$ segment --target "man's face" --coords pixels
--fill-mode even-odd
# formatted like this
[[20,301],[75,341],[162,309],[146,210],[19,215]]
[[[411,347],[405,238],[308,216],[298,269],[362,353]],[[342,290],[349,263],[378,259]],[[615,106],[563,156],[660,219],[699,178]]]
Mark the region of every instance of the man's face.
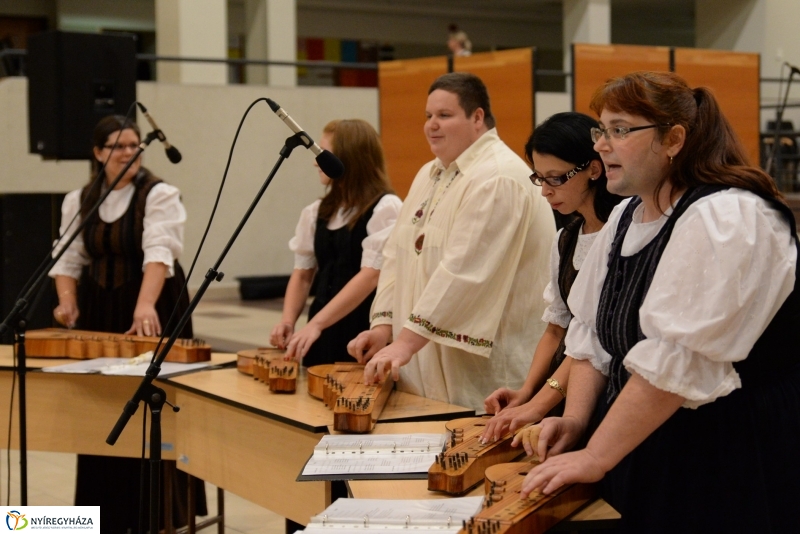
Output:
[[440,89],[432,91],[428,97],[426,108],[426,120],[424,130],[427,139],[434,155],[438,157],[446,167],[449,165],[484,133],[483,110],[478,107],[469,118],[461,106],[457,94]]

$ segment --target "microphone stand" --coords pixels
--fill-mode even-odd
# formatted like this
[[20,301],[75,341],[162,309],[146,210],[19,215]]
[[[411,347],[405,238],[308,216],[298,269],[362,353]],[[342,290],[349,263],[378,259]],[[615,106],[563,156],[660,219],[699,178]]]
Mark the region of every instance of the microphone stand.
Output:
[[35,292],[39,289],[51,269],[68,249],[71,244],[84,229],[93,215],[98,211],[100,206],[149,144],[158,137],[159,131],[155,131],[148,134],[141,142],[136,151],[114,180],[83,219],[55,257],[51,257],[49,261],[42,267],[40,272],[33,275],[34,280],[26,283],[27,290],[17,299],[13,308],[0,325],[0,336],[4,335],[10,328],[14,329],[15,344],[17,345],[17,363],[16,372],[19,382],[18,410],[19,414],[20,481],[20,505],[27,506],[27,421],[26,398],[26,361],[25,338],[27,322],[24,313]]
[[782,125],[782,119],[787,103],[789,92],[794,75],[799,72],[796,68],[790,66],[790,72],[782,102],[781,102],[776,111],[775,133],[773,140],[773,145],[768,159],[766,165],[766,172],[771,175],[772,167],[777,153],[776,174],[776,178],[779,188],[783,185],[783,178],[784,170],[782,164],[781,150],[779,150],[780,136]]
[[149,366],[141,383],[131,399],[126,404],[117,422],[106,439],[106,443],[113,446],[116,442],[130,419],[136,412],[140,402],[144,402],[150,410],[152,415],[150,433],[150,534],[157,534],[159,530],[159,486],[161,454],[161,436],[160,419],[161,409],[166,399],[166,392],[153,384],[161,369],[161,365],[175,342],[179,333],[189,321],[193,311],[212,282],[222,280],[224,273],[218,271],[224,259],[285,159],[289,157],[294,149],[300,146],[310,148],[312,143],[303,131],[288,138],[280,151],[279,158],[219,256],[216,262],[207,272],[201,285],[164,345]]

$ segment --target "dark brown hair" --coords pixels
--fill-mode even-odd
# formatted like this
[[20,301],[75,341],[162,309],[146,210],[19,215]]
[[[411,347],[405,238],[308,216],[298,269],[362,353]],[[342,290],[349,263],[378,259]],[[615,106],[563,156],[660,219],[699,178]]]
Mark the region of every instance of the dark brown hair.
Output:
[[704,184],[720,185],[744,189],[763,196],[783,199],[772,178],[762,170],[751,165],[742,143],[721,111],[715,98],[709,89],[701,87],[692,90],[682,78],[673,73],[642,71],[611,79],[596,91],[589,106],[599,116],[603,109],[615,112],[623,112],[642,117],[659,126],[658,130],[662,139],[669,134],[672,126],[681,125],[687,131],[683,148],[676,156],[659,182],[654,193],[654,199],[666,183],[670,183],[676,193],[684,189]]
[[550,155],[577,166],[596,159],[601,165],[601,174],[597,179],[588,181],[588,187],[591,191],[593,198],[593,208],[598,219],[604,223],[608,220],[612,210],[624,198],[608,192],[605,168],[599,155],[594,149],[594,143],[591,138],[590,129],[600,126],[596,120],[584,114],[575,112],[561,112],[550,117],[537,126],[529,138],[524,148],[526,157],[533,164],[533,151],[545,155]]
[[332,135],[332,151],[343,163],[345,170],[341,177],[331,180],[330,188],[320,204],[318,216],[327,221],[334,217],[338,209],[355,210],[347,226],[352,229],[360,217],[382,196],[393,191],[387,177],[384,155],[378,134],[370,124],[358,118],[350,120],[335,120],[326,125],[322,132]]
[[[127,129],[133,130],[141,142],[141,136],[139,128],[137,124],[120,115],[109,115],[100,120],[97,124],[93,132],[92,143],[93,148],[103,149],[105,145],[116,142],[116,135],[111,135],[122,130]],[[101,189],[100,184],[104,179],[105,173],[99,174],[104,162],[97,160],[94,156],[94,151],[92,151],[91,171],[88,187],[88,192],[81,206],[81,213],[84,218],[101,196]]]
[[453,72],[441,76],[434,81],[428,91],[429,96],[435,90],[440,89],[457,95],[461,107],[468,118],[479,108],[484,110],[484,123],[488,129],[494,128],[496,122],[491,110],[488,92],[485,85],[480,78],[473,74],[462,72]]

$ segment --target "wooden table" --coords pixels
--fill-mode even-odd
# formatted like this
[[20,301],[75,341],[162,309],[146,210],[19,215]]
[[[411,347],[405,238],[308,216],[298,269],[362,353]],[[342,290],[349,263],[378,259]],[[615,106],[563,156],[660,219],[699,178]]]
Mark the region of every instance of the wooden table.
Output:
[[[296,482],[296,477],[333,420],[332,412],[320,401],[308,395],[305,370],[299,374],[297,394],[272,394],[266,386],[231,368],[213,371],[196,373],[170,379],[167,383],[176,388],[176,399],[183,408],[176,427],[176,453],[180,469],[271,510],[297,523],[307,524],[309,518],[325,509],[331,502],[331,482]],[[473,410],[394,391],[380,417],[380,421],[446,420],[473,415]]]
[[[77,360],[48,358],[26,358],[28,373],[26,373],[27,447],[32,450],[89,454],[137,458],[141,456],[141,418],[145,410],[140,408],[128,424],[115,446],[106,445],[105,440],[141,381],[142,377],[51,373],[41,372],[41,368],[75,362]],[[175,450],[177,414],[166,408],[162,415],[162,459],[176,460]],[[0,345],[0,392],[10,392],[15,370],[10,345]],[[12,447],[19,448],[18,383],[15,390],[12,426]],[[8,428],[9,406],[10,395],[0,393],[0,428]],[[214,353],[212,357],[212,364],[221,365],[235,361],[235,355]],[[176,399],[175,389],[159,378],[159,387],[165,390],[171,403]]]
[[[432,499],[451,498],[445,493],[428,491],[427,486],[427,480],[361,480],[347,482],[349,491],[354,498],[389,499]],[[561,532],[593,529],[614,528],[621,515],[602,499],[596,499],[553,528],[552,532]],[[443,424],[439,422],[425,422],[421,423],[401,423],[377,424],[374,433],[386,434],[401,433],[437,433],[445,431]],[[481,496],[485,495],[483,483],[469,492],[465,496]]]

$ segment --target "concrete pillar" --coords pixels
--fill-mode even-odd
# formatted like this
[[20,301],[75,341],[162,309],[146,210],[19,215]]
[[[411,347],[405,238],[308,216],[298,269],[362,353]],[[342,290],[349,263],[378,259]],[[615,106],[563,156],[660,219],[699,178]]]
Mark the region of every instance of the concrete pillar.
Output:
[[[563,33],[564,67],[565,72],[571,72],[572,67],[571,44],[576,43],[607,44],[611,43],[611,0],[563,0]],[[571,79],[567,79],[567,93],[571,90]]]
[[[227,58],[227,0],[156,0],[156,54],[162,56],[172,56],[214,58]],[[208,84],[226,84],[228,79],[228,69],[226,64],[212,64],[160,61],[157,65],[157,78],[158,82]]]
[[[284,61],[295,61],[297,57],[296,0],[245,0],[247,28],[245,55],[248,59],[262,59]],[[297,82],[296,67],[265,66],[248,66],[246,76],[248,84],[268,84],[272,86],[295,86]]]

